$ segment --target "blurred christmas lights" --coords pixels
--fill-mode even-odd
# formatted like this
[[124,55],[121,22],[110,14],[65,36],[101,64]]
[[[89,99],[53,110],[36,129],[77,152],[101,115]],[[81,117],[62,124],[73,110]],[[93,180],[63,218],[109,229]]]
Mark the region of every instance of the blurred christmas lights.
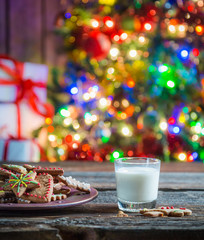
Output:
[[[54,162],[59,154],[59,160],[64,160],[68,158],[84,159],[89,158],[96,161],[110,160],[111,161],[124,155],[133,156],[142,150],[143,155],[146,149],[140,150],[138,146],[127,149],[126,142],[130,141],[130,146],[136,145],[140,142],[150,141],[152,146],[157,141],[164,149],[167,144],[169,149],[163,154],[170,155],[180,161],[193,161],[198,158],[204,160],[203,142],[204,130],[202,113],[203,105],[197,106],[198,99],[204,99],[201,93],[199,97],[199,87],[195,82],[199,82],[203,89],[204,79],[196,79],[201,71],[201,59],[204,53],[201,47],[204,28],[200,13],[202,14],[203,0],[182,2],[182,6],[178,7],[171,1],[165,1],[159,4],[157,0],[153,6],[148,2],[135,1],[133,5],[119,16],[117,12],[122,3],[115,5],[115,0],[99,0],[99,5],[88,11],[91,5],[89,0],[83,0],[85,8],[78,6],[69,12],[63,13],[61,21],[56,23],[56,27],[62,26],[62,35],[67,31],[65,39],[65,45],[70,53],[69,57],[73,65],[67,70],[66,77],[67,88],[66,93],[70,98],[70,103],[66,101],[59,108],[57,104],[58,111],[55,119],[46,118],[45,121],[49,142],[56,152],[56,157],[49,156],[49,160]],[[188,152],[176,138],[181,138],[186,147],[193,150]],[[149,132],[153,131],[157,139],[152,141]],[[148,115],[150,111],[155,111],[155,116]],[[195,89],[196,93],[190,93],[190,88]],[[106,143],[110,149],[106,152],[105,147]],[[188,137],[189,144],[185,139],[184,134]],[[191,103],[191,97],[196,100]],[[158,35],[158,42],[154,42]],[[90,140],[89,144],[83,143]],[[195,20],[194,14],[198,14]],[[59,130],[60,126],[64,130]],[[155,152],[159,155],[163,153]],[[108,127],[104,124],[109,123]],[[77,66],[75,71],[75,62]],[[87,43],[84,39],[88,39]]]

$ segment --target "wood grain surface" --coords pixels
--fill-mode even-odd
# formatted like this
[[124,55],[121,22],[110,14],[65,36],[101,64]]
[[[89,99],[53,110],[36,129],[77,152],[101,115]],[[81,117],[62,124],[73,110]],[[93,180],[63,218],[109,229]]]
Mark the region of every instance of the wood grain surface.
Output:
[[48,239],[54,239],[65,240],[69,239],[76,240],[111,240],[146,239],[151,240],[156,239],[165,240],[180,239],[191,240],[204,239],[204,172],[198,172],[189,173],[185,172],[162,172],[160,178],[160,185],[157,202],[157,205],[184,207],[191,209],[193,212],[192,216],[187,216],[180,218],[173,217],[153,218],[146,217],[137,213],[130,213],[127,218],[120,218],[116,217],[118,211],[115,184],[114,173],[110,171],[106,172],[83,171],[83,169],[78,166],[79,171],[69,171],[71,166],[65,168],[65,176],[71,175],[82,181],[90,182],[92,186],[98,187],[99,194],[97,198],[91,202],[86,204],[67,209],[29,212],[18,212],[0,211],[0,233],[1,239],[32,239]]

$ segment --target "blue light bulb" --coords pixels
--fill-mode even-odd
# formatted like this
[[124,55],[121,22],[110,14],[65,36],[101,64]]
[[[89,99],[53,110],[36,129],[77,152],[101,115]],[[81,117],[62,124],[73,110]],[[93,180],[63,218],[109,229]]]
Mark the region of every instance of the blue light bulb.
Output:
[[189,53],[186,49],[182,49],[184,50],[181,50],[180,54],[183,59],[187,59],[189,55]]
[[72,87],[70,91],[71,94],[74,95],[78,93],[78,88],[76,87]]

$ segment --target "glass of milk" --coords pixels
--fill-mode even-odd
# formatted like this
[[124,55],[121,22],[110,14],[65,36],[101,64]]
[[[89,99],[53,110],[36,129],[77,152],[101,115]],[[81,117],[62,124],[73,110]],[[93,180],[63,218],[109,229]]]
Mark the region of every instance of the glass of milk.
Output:
[[154,208],[156,204],[156,201],[158,193],[158,189],[160,169],[160,160],[151,158],[143,158],[137,157],[129,158],[123,157],[125,158],[115,159],[115,171],[117,194],[118,202],[118,206],[120,210],[124,211],[133,212],[137,212],[141,208]]

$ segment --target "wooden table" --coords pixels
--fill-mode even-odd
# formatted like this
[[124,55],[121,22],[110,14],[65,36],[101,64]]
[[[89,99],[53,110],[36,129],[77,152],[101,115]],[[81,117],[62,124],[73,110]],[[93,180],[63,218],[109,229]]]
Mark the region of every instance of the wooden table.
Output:
[[[170,218],[148,218],[138,214],[128,214],[130,217],[122,218],[116,217],[118,211],[113,168],[113,164],[79,163],[60,163],[61,166],[65,168],[65,175],[71,175],[82,181],[90,182],[93,187],[97,188],[99,195],[94,201],[83,205],[64,210],[31,213],[0,211],[0,239],[31,240],[43,239],[60,240],[65,240],[69,239],[74,240],[113,240],[146,239],[173,240],[181,239],[188,240],[204,239],[204,168],[203,164],[190,163],[177,165],[177,163],[163,164],[160,179],[159,191],[157,205],[167,205],[190,208],[193,212],[193,216],[186,216],[182,218],[168,217]],[[46,166],[46,163],[41,164]],[[60,165],[54,164],[56,166]]]

